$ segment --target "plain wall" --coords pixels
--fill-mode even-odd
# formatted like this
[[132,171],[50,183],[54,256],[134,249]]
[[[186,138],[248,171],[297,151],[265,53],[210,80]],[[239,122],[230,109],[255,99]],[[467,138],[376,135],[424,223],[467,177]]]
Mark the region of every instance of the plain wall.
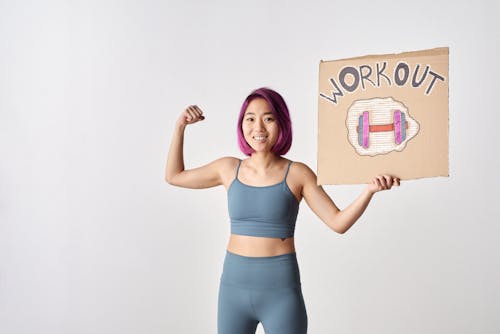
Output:
[[[302,201],[296,229],[296,245],[309,321],[309,333],[455,333],[500,333],[498,315],[500,308],[499,210],[498,105],[499,4],[495,1],[244,1],[0,1],[0,333],[62,333],[215,333],[218,284],[229,233],[226,194],[222,187],[196,191],[173,187],[164,182],[165,162],[175,120],[188,104],[198,104],[205,112],[207,120],[187,128],[185,143],[185,167],[192,168],[226,155],[243,158],[236,144],[236,119],[242,101],[252,89],[265,85],[282,93],[291,109],[295,140],[287,158],[304,162],[316,171],[318,71],[319,60],[418,50],[444,46],[450,46],[450,177],[406,181],[397,189],[376,194],[364,215],[345,235],[334,234]],[[339,207],[345,207],[361,193],[362,185],[324,186]]]

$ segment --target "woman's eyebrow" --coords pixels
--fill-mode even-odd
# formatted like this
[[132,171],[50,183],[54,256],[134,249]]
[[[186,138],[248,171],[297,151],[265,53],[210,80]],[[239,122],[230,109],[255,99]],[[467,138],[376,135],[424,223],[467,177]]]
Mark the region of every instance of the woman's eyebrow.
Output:
[[[255,113],[251,112],[246,112],[245,115],[255,115]],[[274,113],[270,112],[267,112],[263,113],[263,115],[267,115],[271,114],[271,115]]]

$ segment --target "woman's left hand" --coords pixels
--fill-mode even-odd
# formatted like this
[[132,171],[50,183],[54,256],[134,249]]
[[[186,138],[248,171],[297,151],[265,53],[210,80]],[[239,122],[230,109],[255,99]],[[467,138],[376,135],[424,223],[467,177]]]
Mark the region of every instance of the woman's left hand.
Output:
[[400,185],[400,181],[399,179],[389,175],[377,175],[379,176],[374,177],[370,183],[368,183],[367,188],[368,191],[373,194],[379,191],[386,190],[388,190],[392,188],[392,186],[398,186]]

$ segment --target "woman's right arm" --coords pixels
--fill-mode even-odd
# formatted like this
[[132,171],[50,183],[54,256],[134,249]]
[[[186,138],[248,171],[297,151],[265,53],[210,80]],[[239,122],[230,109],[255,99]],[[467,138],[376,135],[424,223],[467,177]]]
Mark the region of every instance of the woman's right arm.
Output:
[[183,149],[184,133],[186,126],[195,123],[204,119],[203,113],[199,107],[195,106],[189,106],[180,116],[175,125],[174,131],[167,159],[165,179],[169,184],[181,187],[197,189],[212,187],[223,184],[221,173],[227,167],[229,158],[222,158],[200,167],[189,170],[185,170],[183,155]]

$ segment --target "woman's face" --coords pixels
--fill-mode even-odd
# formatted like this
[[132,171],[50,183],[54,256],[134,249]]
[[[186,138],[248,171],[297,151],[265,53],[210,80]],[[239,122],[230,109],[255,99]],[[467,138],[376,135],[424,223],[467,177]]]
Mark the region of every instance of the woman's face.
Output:
[[249,104],[245,112],[242,123],[242,130],[246,141],[255,152],[269,152],[278,139],[279,129],[276,121],[266,100],[262,98],[254,98]]

